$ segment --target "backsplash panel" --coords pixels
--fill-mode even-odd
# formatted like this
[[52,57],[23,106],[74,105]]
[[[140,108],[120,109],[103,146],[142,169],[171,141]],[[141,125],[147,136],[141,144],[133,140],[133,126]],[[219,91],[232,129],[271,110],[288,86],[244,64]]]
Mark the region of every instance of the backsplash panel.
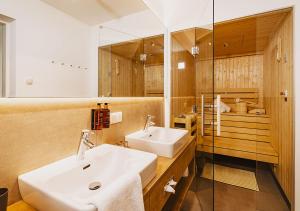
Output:
[[[13,203],[21,199],[18,187],[17,179],[18,175],[71,155],[76,153],[79,141],[81,130],[86,128],[90,128],[90,118],[91,108],[96,106],[99,99],[82,100],[78,99],[73,101],[69,99],[66,101],[62,101],[55,103],[55,99],[47,102],[30,103],[16,100],[8,103],[1,103],[0,110],[0,147],[1,151],[0,158],[0,187],[9,187],[9,204]],[[123,122],[111,125],[111,128],[98,131],[92,136],[92,140],[98,144],[106,143],[115,144],[124,139],[124,135],[143,128],[144,122],[147,114],[154,115],[156,124],[162,127],[163,123],[163,98],[136,98],[132,99],[128,99],[100,100],[110,103],[111,112],[118,111],[123,111]]]

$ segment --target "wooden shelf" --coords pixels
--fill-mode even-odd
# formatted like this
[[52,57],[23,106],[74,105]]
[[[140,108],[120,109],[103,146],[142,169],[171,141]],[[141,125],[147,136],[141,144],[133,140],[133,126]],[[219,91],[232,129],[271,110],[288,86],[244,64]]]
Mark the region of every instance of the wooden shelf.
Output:
[[189,135],[195,137],[197,133],[197,120],[196,115],[198,114],[185,114],[184,117],[174,117],[173,122],[173,123],[172,127],[174,128],[181,129],[185,129],[189,131]]
[[188,177],[183,177],[179,182],[176,187],[176,194],[171,196],[170,198],[163,209],[163,211],[168,211],[173,210],[175,211],[180,210],[181,207],[192,183],[195,177],[195,160],[192,160],[190,164],[189,165],[189,173]]

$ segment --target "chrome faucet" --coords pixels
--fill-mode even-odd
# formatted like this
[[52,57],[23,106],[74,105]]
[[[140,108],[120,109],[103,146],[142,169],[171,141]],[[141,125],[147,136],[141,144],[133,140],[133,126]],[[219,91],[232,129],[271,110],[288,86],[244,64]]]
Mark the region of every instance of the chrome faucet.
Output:
[[90,134],[91,134],[90,130],[85,129],[83,130],[82,130],[79,146],[77,152],[77,160],[81,161],[84,160],[85,155],[85,151],[94,147],[95,147],[95,144],[90,141]]
[[148,132],[148,128],[155,125],[155,124],[152,120],[154,117],[155,116],[147,115],[146,120],[144,127],[144,131],[147,132]]

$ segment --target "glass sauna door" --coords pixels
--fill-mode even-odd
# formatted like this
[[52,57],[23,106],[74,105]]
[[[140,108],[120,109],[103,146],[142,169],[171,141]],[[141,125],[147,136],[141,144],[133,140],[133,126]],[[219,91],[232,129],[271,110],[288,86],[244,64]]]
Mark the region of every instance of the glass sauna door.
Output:
[[213,152],[214,138],[214,130],[217,130],[217,115],[217,108],[214,104],[215,100],[214,100],[213,77],[213,29],[212,25],[208,25],[200,28],[192,28],[171,33],[172,47],[172,71],[171,84],[172,88],[171,97],[171,127],[176,128],[182,128],[188,130],[189,135],[193,137],[196,144],[195,169],[194,177],[192,181],[189,189],[182,204],[181,210],[191,210],[212,211],[214,208],[214,172],[213,168],[214,160]]
[[214,103],[214,92],[213,43],[213,1],[205,1],[205,5],[201,5],[202,11],[189,16],[193,19],[195,27],[173,32],[171,34],[171,116],[171,127],[178,128],[188,129],[189,135],[193,137],[196,145],[195,162],[195,173],[189,189],[182,203],[181,210],[188,210],[210,211],[214,210],[214,137],[214,131],[218,129],[217,118],[216,107]]
[[294,156],[293,79],[293,7],[279,10],[230,19],[222,19],[221,14],[216,15],[220,21],[203,24],[196,24],[197,27],[171,33],[172,45],[172,83],[171,116],[172,127],[189,129],[190,136],[194,136],[197,144],[195,157],[196,171],[193,181],[182,205],[182,210],[221,211],[286,211],[293,210],[294,200]]
[[[292,9],[286,9],[248,16],[214,23],[214,98],[220,96],[216,102],[220,102],[220,132],[217,125],[213,130],[215,135],[213,147],[214,157],[214,211],[231,211],[235,210],[252,211],[260,210],[265,211],[290,211],[293,204],[293,110],[292,70],[293,59],[292,52]],[[218,113],[214,112],[214,119],[218,119]]]

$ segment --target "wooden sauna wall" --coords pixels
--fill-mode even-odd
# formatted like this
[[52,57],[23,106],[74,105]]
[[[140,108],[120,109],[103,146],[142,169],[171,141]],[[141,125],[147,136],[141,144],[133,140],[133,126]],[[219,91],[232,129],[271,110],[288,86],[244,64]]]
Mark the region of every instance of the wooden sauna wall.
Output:
[[153,65],[149,65],[145,67],[145,91],[145,96],[149,96],[162,97],[164,96],[164,71],[163,64],[157,64]]
[[198,99],[204,91],[206,93],[214,91],[213,90],[213,49],[209,44],[209,43],[213,43],[212,38],[213,40],[212,33],[210,33],[198,41],[196,45],[201,49],[200,53],[199,54],[196,58],[195,69],[196,67],[196,93]]
[[[265,50],[264,55],[264,103],[267,113],[270,114],[272,122],[272,142],[274,149],[279,153],[279,165],[273,170],[280,184],[291,203],[293,202],[294,186],[294,158],[293,115],[293,86],[292,82],[293,76],[293,19],[291,11],[283,21],[277,30],[270,39],[269,44]],[[284,97],[280,95],[280,92],[286,89],[289,93],[287,101],[285,102]]]
[[255,88],[259,90],[258,104],[263,106],[263,55],[250,55],[246,56],[241,56],[229,58],[221,58],[215,60],[215,90],[225,89],[238,88],[236,89]]
[[[99,92],[99,96],[108,96],[110,92],[113,97],[132,97],[151,96],[156,97],[164,95],[164,81],[163,74],[164,70],[163,59],[163,55],[157,56],[150,61],[154,65],[148,64],[144,64],[134,58],[139,58],[139,54],[132,59],[131,59],[118,55],[114,53],[111,53],[109,49],[99,49],[99,84],[100,84],[98,92]],[[120,72],[117,75],[117,65]]]
[[98,90],[98,95],[101,96],[109,96],[111,92],[111,76],[110,78],[111,70],[111,55],[109,51],[109,50],[99,48],[98,51],[98,63],[99,61],[98,68],[98,75],[99,73],[98,80],[98,85],[99,83]]
[[138,97],[139,96],[144,96],[145,89],[144,82],[144,76],[145,78],[144,70],[144,66],[141,62],[133,60],[132,63],[132,96]]
[[[214,62],[215,68],[214,74],[215,82],[215,90],[237,90],[239,89],[244,90],[250,88],[258,89],[258,104],[262,106],[263,104],[263,60],[264,56],[259,54],[255,54],[251,55],[241,56],[238,55],[234,57],[224,58],[216,58]],[[198,100],[202,93],[208,94],[212,92],[212,84],[208,83],[208,81],[212,81],[213,74],[212,73],[212,64],[211,60],[198,60],[196,64],[197,78],[196,84],[197,84],[197,98]],[[233,109],[234,109],[234,105],[230,105]],[[242,97],[242,91],[241,94]]]
[[[172,89],[171,97],[172,95],[171,106],[171,117],[174,117],[180,114],[189,113],[192,111],[192,107],[195,103],[195,66],[194,57],[177,42],[174,37],[172,40],[172,77],[171,85]],[[185,70],[179,70],[178,68],[178,62],[185,62]]]
[[[103,96],[107,96],[110,92],[112,97],[125,97],[144,96],[144,65],[139,62],[120,56],[116,54],[112,53],[108,50],[99,49],[99,61],[101,61],[99,67],[100,68],[99,72],[100,76],[99,81],[100,82],[99,91],[100,96],[105,95]],[[119,73],[117,73],[117,65],[119,70],[118,69]]]
[[132,68],[132,60],[128,59],[112,53],[111,56],[111,78],[112,96],[115,97],[128,97],[132,96],[132,83],[133,79]]
[[[196,45],[201,49],[198,56],[196,58],[195,62],[196,86],[196,103],[198,108],[201,108],[201,95],[205,93],[205,97],[208,98],[207,97],[211,98],[213,97],[213,93],[212,93],[214,89],[213,85],[213,71],[213,60],[213,46],[212,48],[213,40],[213,34],[212,32],[208,32],[196,42]],[[201,34],[202,30],[200,29],[196,29],[196,37],[197,37]],[[206,94],[209,93],[211,94]]]

